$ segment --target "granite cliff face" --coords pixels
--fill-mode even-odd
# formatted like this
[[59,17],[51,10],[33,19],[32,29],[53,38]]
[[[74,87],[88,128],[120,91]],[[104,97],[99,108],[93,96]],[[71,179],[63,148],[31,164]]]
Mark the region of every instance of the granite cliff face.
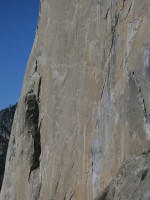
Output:
[[15,116],[8,150],[4,181],[1,194],[1,200],[71,200],[88,200],[100,198],[101,191],[108,186],[124,161],[149,150],[150,140],[150,70],[150,0],[47,0],[41,0],[40,5],[39,20],[32,52],[27,67],[20,99]]
[[150,198],[150,192],[149,188],[150,182],[150,152],[148,151],[149,152],[145,152],[139,156],[134,156],[128,160],[124,161],[122,165],[114,179],[109,185],[110,186],[106,187],[96,199],[97,200],[149,200]]
[[5,162],[7,150],[9,140],[10,136],[11,129],[13,121],[13,119],[16,108],[17,105],[12,105],[14,106],[11,106],[7,108],[0,111],[0,191],[1,189],[2,183],[4,172],[5,166]]

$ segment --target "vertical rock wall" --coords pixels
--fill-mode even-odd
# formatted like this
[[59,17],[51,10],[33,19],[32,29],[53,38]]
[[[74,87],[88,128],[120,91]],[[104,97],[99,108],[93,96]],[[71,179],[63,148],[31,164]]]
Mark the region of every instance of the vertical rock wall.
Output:
[[39,20],[32,52],[28,63],[20,99],[14,121],[7,158],[4,181],[1,194],[1,200],[83,200],[90,200],[96,198],[101,190],[105,188],[118,170],[124,160],[135,154],[139,154],[149,149],[150,129],[150,95],[149,91],[150,85],[150,0],[145,0],[41,0],[40,4]]

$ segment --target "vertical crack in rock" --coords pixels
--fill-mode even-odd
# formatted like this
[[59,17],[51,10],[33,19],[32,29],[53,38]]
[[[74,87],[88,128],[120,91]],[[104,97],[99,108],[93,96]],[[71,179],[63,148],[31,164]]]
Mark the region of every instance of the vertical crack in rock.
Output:
[[36,72],[37,72],[38,64],[37,65],[37,61],[36,59],[35,71]]
[[138,93],[138,97],[140,102],[142,106],[142,108],[144,112],[145,122],[147,121],[147,113],[144,99],[142,95],[142,93],[140,85],[136,77],[135,76],[134,72],[131,72],[131,76],[134,81],[136,86],[137,86]]
[[102,89],[100,100],[101,103],[103,96],[105,87],[107,80],[108,76],[107,78],[108,74],[105,78],[104,83]]
[[138,91],[138,98],[143,110],[144,116],[144,127],[147,139],[150,140],[150,125],[148,121],[148,117],[149,119],[146,108],[145,101],[142,95],[141,87],[136,77],[135,78],[135,74],[134,72],[130,72],[129,76],[130,74],[130,76],[133,80],[134,81]]
[[25,118],[26,122],[27,130],[29,134],[32,134],[32,137],[34,141],[34,148],[33,159],[31,169],[31,171],[39,167],[40,163],[39,162],[39,158],[41,153],[40,136],[40,132],[38,126],[39,116],[39,112],[38,103],[35,94],[31,91],[27,94],[26,99],[26,114]]
[[112,6],[112,4],[107,10],[106,12],[105,19],[107,19],[108,15],[109,12]]
[[57,194],[57,192],[59,184],[61,177],[61,175],[59,175],[59,177],[55,187],[55,197]]
[[133,3],[132,1],[129,7],[128,11],[125,17],[126,20],[131,10]]
[[[112,24],[111,31],[112,37],[110,49],[109,54],[110,55],[114,45],[116,38],[116,30],[119,20],[120,15],[124,8],[125,2],[127,0],[123,0],[123,4],[121,9],[120,9],[119,13],[115,14],[114,21],[114,25],[112,21]],[[106,19],[107,19],[108,13],[111,8],[112,10],[112,4],[111,6],[107,11],[106,15]]]
[[141,181],[143,181],[146,177],[148,172],[148,168],[147,170],[146,168],[142,174]]
[[40,77],[38,87],[38,99],[40,97],[41,87],[42,77]]
[[73,197],[75,193],[75,191],[74,191],[70,198],[69,199],[69,200],[73,200]]
[[25,103],[26,103],[26,107],[25,122],[27,130],[27,134],[31,135],[30,136],[29,138],[33,137],[32,138],[34,147],[33,148],[33,152],[30,163],[30,170],[29,177],[30,189],[31,199],[33,200],[37,200],[39,197],[40,190],[41,186],[40,175],[40,156],[41,152],[40,135],[40,131],[38,126],[39,118],[39,108],[37,98],[31,89],[26,96]]

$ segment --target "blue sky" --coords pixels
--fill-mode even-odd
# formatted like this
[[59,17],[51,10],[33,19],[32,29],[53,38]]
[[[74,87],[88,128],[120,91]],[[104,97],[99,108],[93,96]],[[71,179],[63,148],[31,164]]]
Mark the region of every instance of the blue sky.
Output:
[[0,109],[4,108],[19,101],[24,75],[29,56],[31,51],[35,35],[35,32],[38,20],[39,4],[39,0],[0,0]]

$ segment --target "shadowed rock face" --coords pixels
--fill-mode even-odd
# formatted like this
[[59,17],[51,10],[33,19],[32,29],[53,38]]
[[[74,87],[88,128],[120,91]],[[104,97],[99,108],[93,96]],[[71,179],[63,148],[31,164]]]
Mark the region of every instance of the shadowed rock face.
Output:
[[1,189],[3,177],[4,173],[5,163],[6,156],[8,144],[10,136],[11,129],[16,108],[17,105],[13,105],[15,106],[11,106],[8,108],[4,109],[0,111],[0,189]]
[[32,92],[34,91],[29,91],[29,92],[26,96],[25,102],[26,106],[25,124],[26,127],[29,135],[32,135],[32,137],[34,141],[34,151],[32,160],[31,171],[36,169],[39,168],[40,163],[39,158],[41,153],[40,138],[40,133],[38,129],[39,113],[38,103],[35,94]]
[[149,52],[150,46],[150,0],[53,0],[40,0],[39,20],[33,47],[28,63],[18,108],[14,119],[7,157],[4,180],[1,195],[1,200],[18,200],[22,199],[27,200],[37,199],[42,200],[89,200],[98,198],[101,191],[106,188],[121,166],[124,161],[149,150],[150,141],[150,81],[149,77],[150,67],[150,56]]
[[149,183],[150,185],[150,151],[139,156],[134,156],[130,159],[124,162],[123,163],[117,174],[113,180],[109,185],[95,200],[149,200],[150,198]]

